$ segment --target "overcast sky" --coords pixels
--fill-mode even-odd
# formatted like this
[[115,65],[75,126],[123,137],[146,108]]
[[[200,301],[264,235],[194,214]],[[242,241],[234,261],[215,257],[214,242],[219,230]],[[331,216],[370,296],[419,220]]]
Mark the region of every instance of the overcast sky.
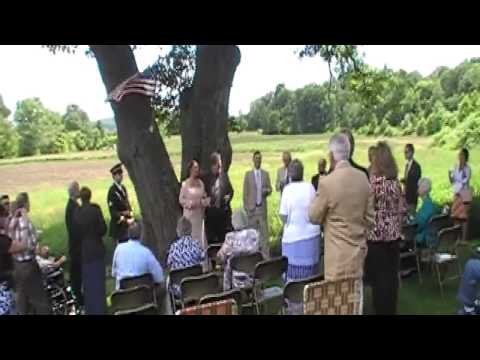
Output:
[[[75,54],[61,54],[53,55],[40,45],[0,45],[0,92],[8,108],[14,113],[17,101],[32,97],[39,97],[46,107],[63,114],[68,104],[76,103],[89,114],[90,119],[95,120],[113,116],[110,106],[104,103],[106,94],[94,59],[86,57],[82,51]],[[242,56],[241,62],[236,71],[230,98],[230,114],[237,115],[240,111],[247,113],[252,101],[272,90],[280,83],[284,83],[286,87],[293,90],[310,83],[318,83],[328,80],[328,68],[320,58],[314,58],[299,60],[295,53],[300,45],[240,45]],[[454,67],[467,58],[480,57],[480,46],[450,45],[368,45],[360,47],[365,56],[366,62],[376,67],[387,66],[395,70],[418,71],[423,75],[428,75],[439,66]],[[158,47],[151,45],[142,47],[135,54],[139,66],[142,70],[154,61],[158,54]]]

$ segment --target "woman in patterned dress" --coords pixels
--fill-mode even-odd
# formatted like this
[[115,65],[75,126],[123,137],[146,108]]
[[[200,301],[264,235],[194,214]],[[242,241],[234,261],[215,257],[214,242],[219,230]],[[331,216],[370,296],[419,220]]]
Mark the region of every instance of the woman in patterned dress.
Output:
[[398,179],[398,169],[389,146],[384,142],[378,142],[372,161],[370,181],[375,198],[375,224],[368,234],[368,250],[365,267],[367,279],[372,288],[373,306],[376,315],[394,315],[396,311],[399,280],[398,277],[400,252],[399,245],[403,220],[406,213],[406,207],[401,185]]
[[205,209],[210,203],[210,199],[207,196],[203,182],[199,177],[200,173],[199,161],[193,160],[188,165],[189,178],[182,183],[179,199],[180,204],[183,208],[183,215],[192,223],[192,237],[200,243],[201,247],[205,250],[207,246],[206,241],[204,225]]
[[259,239],[258,232],[254,229],[247,228],[248,226],[248,219],[246,213],[241,209],[236,209],[232,215],[232,223],[234,231],[226,234],[225,240],[220,250],[218,251],[217,256],[225,265],[224,276],[224,291],[229,290],[232,288],[238,288],[248,286],[252,279],[250,279],[249,275],[239,272],[233,273],[230,265],[230,261],[233,256],[240,254],[249,254],[259,251]]
[[[167,257],[167,266],[170,271],[182,268],[189,267],[196,265],[201,264],[204,258],[204,253],[198,241],[192,238],[192,224],[184,215],[178,220],[177,227],[177,233],[178,239],[173,242],[170,246]],[[172,289],[176,295],[180,295],[178,286]]]

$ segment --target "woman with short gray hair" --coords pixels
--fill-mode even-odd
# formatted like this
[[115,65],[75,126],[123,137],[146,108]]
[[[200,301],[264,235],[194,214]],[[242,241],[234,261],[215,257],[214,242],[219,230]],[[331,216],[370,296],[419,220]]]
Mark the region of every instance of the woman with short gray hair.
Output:
[[168,252],[167,261],[167,266],[170,270],[174,270],[180,268],[190,267],[199,264],[203,261],[203,251],[201,247],[200,242],[192,238],[192,225],[189,219],[182,215],[177,222],[177,239],[172,243]]
[[432,185],[430,178],[421,178],[418,183],[418,195],[422,200],[422,204],[419,210],[416,215],[415,220],[416,225],[417,223],[417,231],[416,238],[417,246],[423,248],[433,246],[436,240],[436,239],[429,236],[428,231],[428,224],[430,220],[435,214],[439,213],[440,209],[434,204],[430,196],[430,193]]
[[[280,211],[280,216],[284,224],[282,240],[282,254],[288,258],[287,280],[293,280],[306,278],[317,274],[319,270],[320,242],[320,226],[311,224],[308,215],[308,209],[315,196],[315,190],[310,182],[303,181],[304,170],[303,165],[300,160],[294,159],[290,165],[290,175],[292,182],[285,188],[281,198]],[[349,148],[345,147],[344,156],[348,157]],[[348,139],[346,143],[348,146]]]
[[232,274],[232,270],[230,266],[230,261],[232,257],[240,253],[245,254],[253,253],[259,250],[259,237],[258,232],[254,229],[248,228],[248,217],[243,209],[236,209],[232,215],[232,223],[234,231],[226,234],[225,240],[220,250],[218,251],[217,256],[225,265],[224,276],[224,290],[228,290],[232,288],[236,288],[248,286],[252,280],[248,274],[240,273]]

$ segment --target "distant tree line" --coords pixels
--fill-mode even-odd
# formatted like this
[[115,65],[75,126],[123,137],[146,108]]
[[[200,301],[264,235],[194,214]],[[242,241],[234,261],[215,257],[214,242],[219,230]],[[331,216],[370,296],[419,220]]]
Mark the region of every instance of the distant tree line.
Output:
[[380,69],[366,68],[360,73],[351,72],[339,79],[335,78],[322,84],[312,84],[293,91],[288,89],[282,84],[278,85],[275,90],[252,102],[248,113],[231,118],[231,130],[237,131],[250,130],[260,130],[265,134],[286,134],[319,133],[333,130],[339,127],[348,127],[363,135],[384,136],[415,135],[422,136],[434,135],[434,144],[456,148],[480,143],[480,57],[466,61],[452,69],[445,67],[437,68],[431,75],[423,77],[417,72],[393,71],[387,68]]
[[5,158],[19,156],[29,156],[41,154],[57,154],[61,153],[112,148],[116,141],[116,134],[106,131],[99,121],[95,123],[91,122],[86,112],[74,104],[67,106],[65,114],[61,115],[46,108],[38,98],[26,99],[18,102],[13,118],[13,122],[7,119],[11,111],[5,106],[0,96],[0,158]]

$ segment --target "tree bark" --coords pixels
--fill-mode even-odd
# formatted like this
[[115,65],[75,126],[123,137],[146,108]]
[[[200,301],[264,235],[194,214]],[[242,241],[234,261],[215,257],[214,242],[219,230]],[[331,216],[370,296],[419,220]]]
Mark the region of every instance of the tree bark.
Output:
[[[163,265],[168,245],[176,236],[176,222],[180,213],[180,208],[178,204],[179,184],[164,143],[154,120],[154,115],[148,98],[137,94],[125,96],[120,103],[111,103],[117,127],[118,141],[117,148],[118,156],[126,168],[134,186],[141,211],[144,228],[144,239],[146,243],[156,253]],[[129,45],[89,45],[97,61],[100,73],[106,89],[108,93],[121,82],[136,73],[138,69],[133,52]]]
[[232,158],[232,150],[228,135],[228,110],[230,91],[236,69],[240,61],[240,51],[237,46],[229,45],[198,45],[196,56],[196,68],[192,87],[183,93],[180,100],[180,107],[181,111],[180,124],[182,139],[182,166],[181,175],[182,179],[187,177],[187,165],[190,160],[195,159],[199,160],[202,172],[208,171],[210,167],[209,158],[212,152],[219,151],[222,156],[225,172],[229,169]]

